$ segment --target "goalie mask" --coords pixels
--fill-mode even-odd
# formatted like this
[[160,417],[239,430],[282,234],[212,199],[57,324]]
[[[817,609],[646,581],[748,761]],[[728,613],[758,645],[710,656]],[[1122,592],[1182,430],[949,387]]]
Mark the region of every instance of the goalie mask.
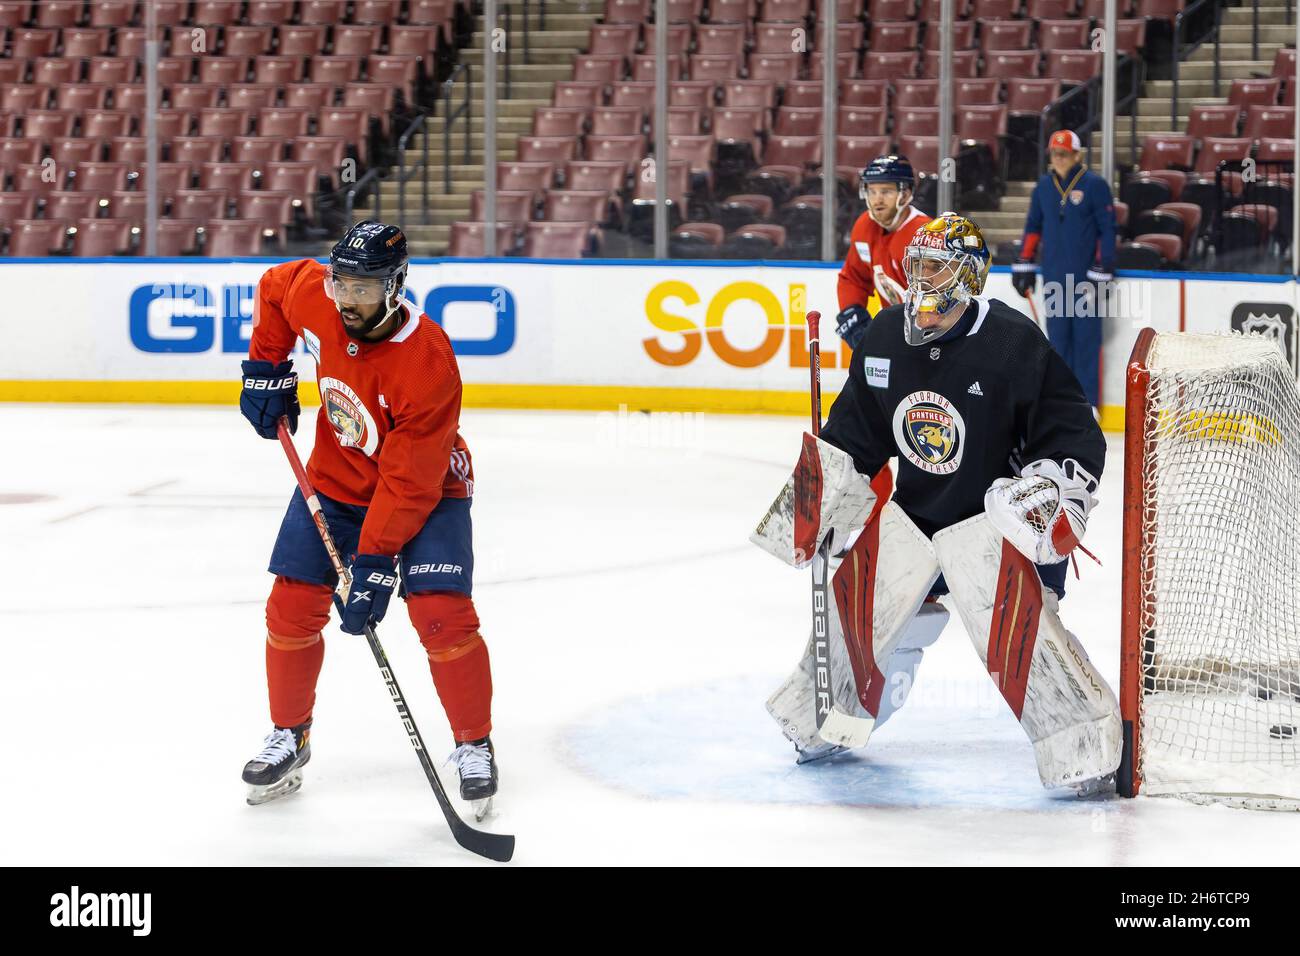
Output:
[[324,292],[338,307],[347,335],[364,341],[399,309],[408,268],[407,240],[398,226],[367,220],[357,224],[333,247],[324,280]]
[[979,227],[965,217],[949,212],[929,222],[917,232],[905,250],[903,267],[909,285],[904,296],[905,338],[909,345],[923,345],[943,334],[955,324],[966,303],[983,292],[990,265],[990,254]]

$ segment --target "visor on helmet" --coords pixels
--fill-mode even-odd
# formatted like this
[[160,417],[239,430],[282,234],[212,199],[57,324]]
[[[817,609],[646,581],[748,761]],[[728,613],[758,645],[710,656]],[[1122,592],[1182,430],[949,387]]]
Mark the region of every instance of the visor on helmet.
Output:
[[325,294],[338,304],[369,305],[383,303],[390,294],[390,280],[379,278],[359,277],[334,273],[332,268],[327,266],[323,281]]

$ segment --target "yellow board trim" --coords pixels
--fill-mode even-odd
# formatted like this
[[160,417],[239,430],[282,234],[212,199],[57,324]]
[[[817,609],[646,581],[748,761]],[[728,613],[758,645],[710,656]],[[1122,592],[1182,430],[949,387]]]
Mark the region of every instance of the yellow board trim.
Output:
[[[661,411],[750,414],[808,415],[807,392],[739,389],[522,384],[465,384],[463,406],[477,408],[579,410],[618,410],[621,406],[633,411]],[[52,402],[109,404],[114,403],[175,404],[236,404],[240,393],[239,381],[92,381],[0,380],[0,401],[33,403]],[[1123,431],[1123,406],[1106,406],[1102,411],[1102,427],[1108,431]],[[299,393],[303,405],[319,405],[319,394],[313,382],[300,382]],[[823,393],[823,418],[827,413],[837,393]]]

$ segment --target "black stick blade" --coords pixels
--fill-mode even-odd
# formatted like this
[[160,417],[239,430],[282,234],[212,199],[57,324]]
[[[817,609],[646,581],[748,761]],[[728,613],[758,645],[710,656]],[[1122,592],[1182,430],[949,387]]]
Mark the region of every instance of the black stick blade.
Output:
[[513,835],[496,834],[477,830],[458,820],[459,825],[452,826],[455,839],[463,848],[483,857],[499,862],[507,862],[511,860],[515,846],[515,839]]

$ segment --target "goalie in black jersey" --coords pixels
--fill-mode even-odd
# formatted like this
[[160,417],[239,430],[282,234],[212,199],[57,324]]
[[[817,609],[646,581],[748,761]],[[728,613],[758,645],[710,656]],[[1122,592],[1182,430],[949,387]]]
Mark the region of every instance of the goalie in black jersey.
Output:
[[[800,465],[752,537],[756,544],[800,567],[827,535],[844,554],[830,586],[830,687],[814,687],[813,640],[799,667],[767,703],[803,762],[865,744],[871,732],[903,704],[925,648],[938,637],[954,605],[988,671],[1033,743],[1042,783],[1093,792],[1106,786],[1120,760],[1120,724],[1115,697],[1057,615],[1069,555],[1082,538],[1104,463],[1105,441],[1077,380],[1032,321],[1000,301],[981,297],[991,260],[980,229],[967,218],[948,212],[919,229],[904,253],[908,284],[904,302],[878,312],[854,352],[847,381],[819,438],[806,434]],[[866,480],[897,455],[896,492],[888,503],[877,501]]]

